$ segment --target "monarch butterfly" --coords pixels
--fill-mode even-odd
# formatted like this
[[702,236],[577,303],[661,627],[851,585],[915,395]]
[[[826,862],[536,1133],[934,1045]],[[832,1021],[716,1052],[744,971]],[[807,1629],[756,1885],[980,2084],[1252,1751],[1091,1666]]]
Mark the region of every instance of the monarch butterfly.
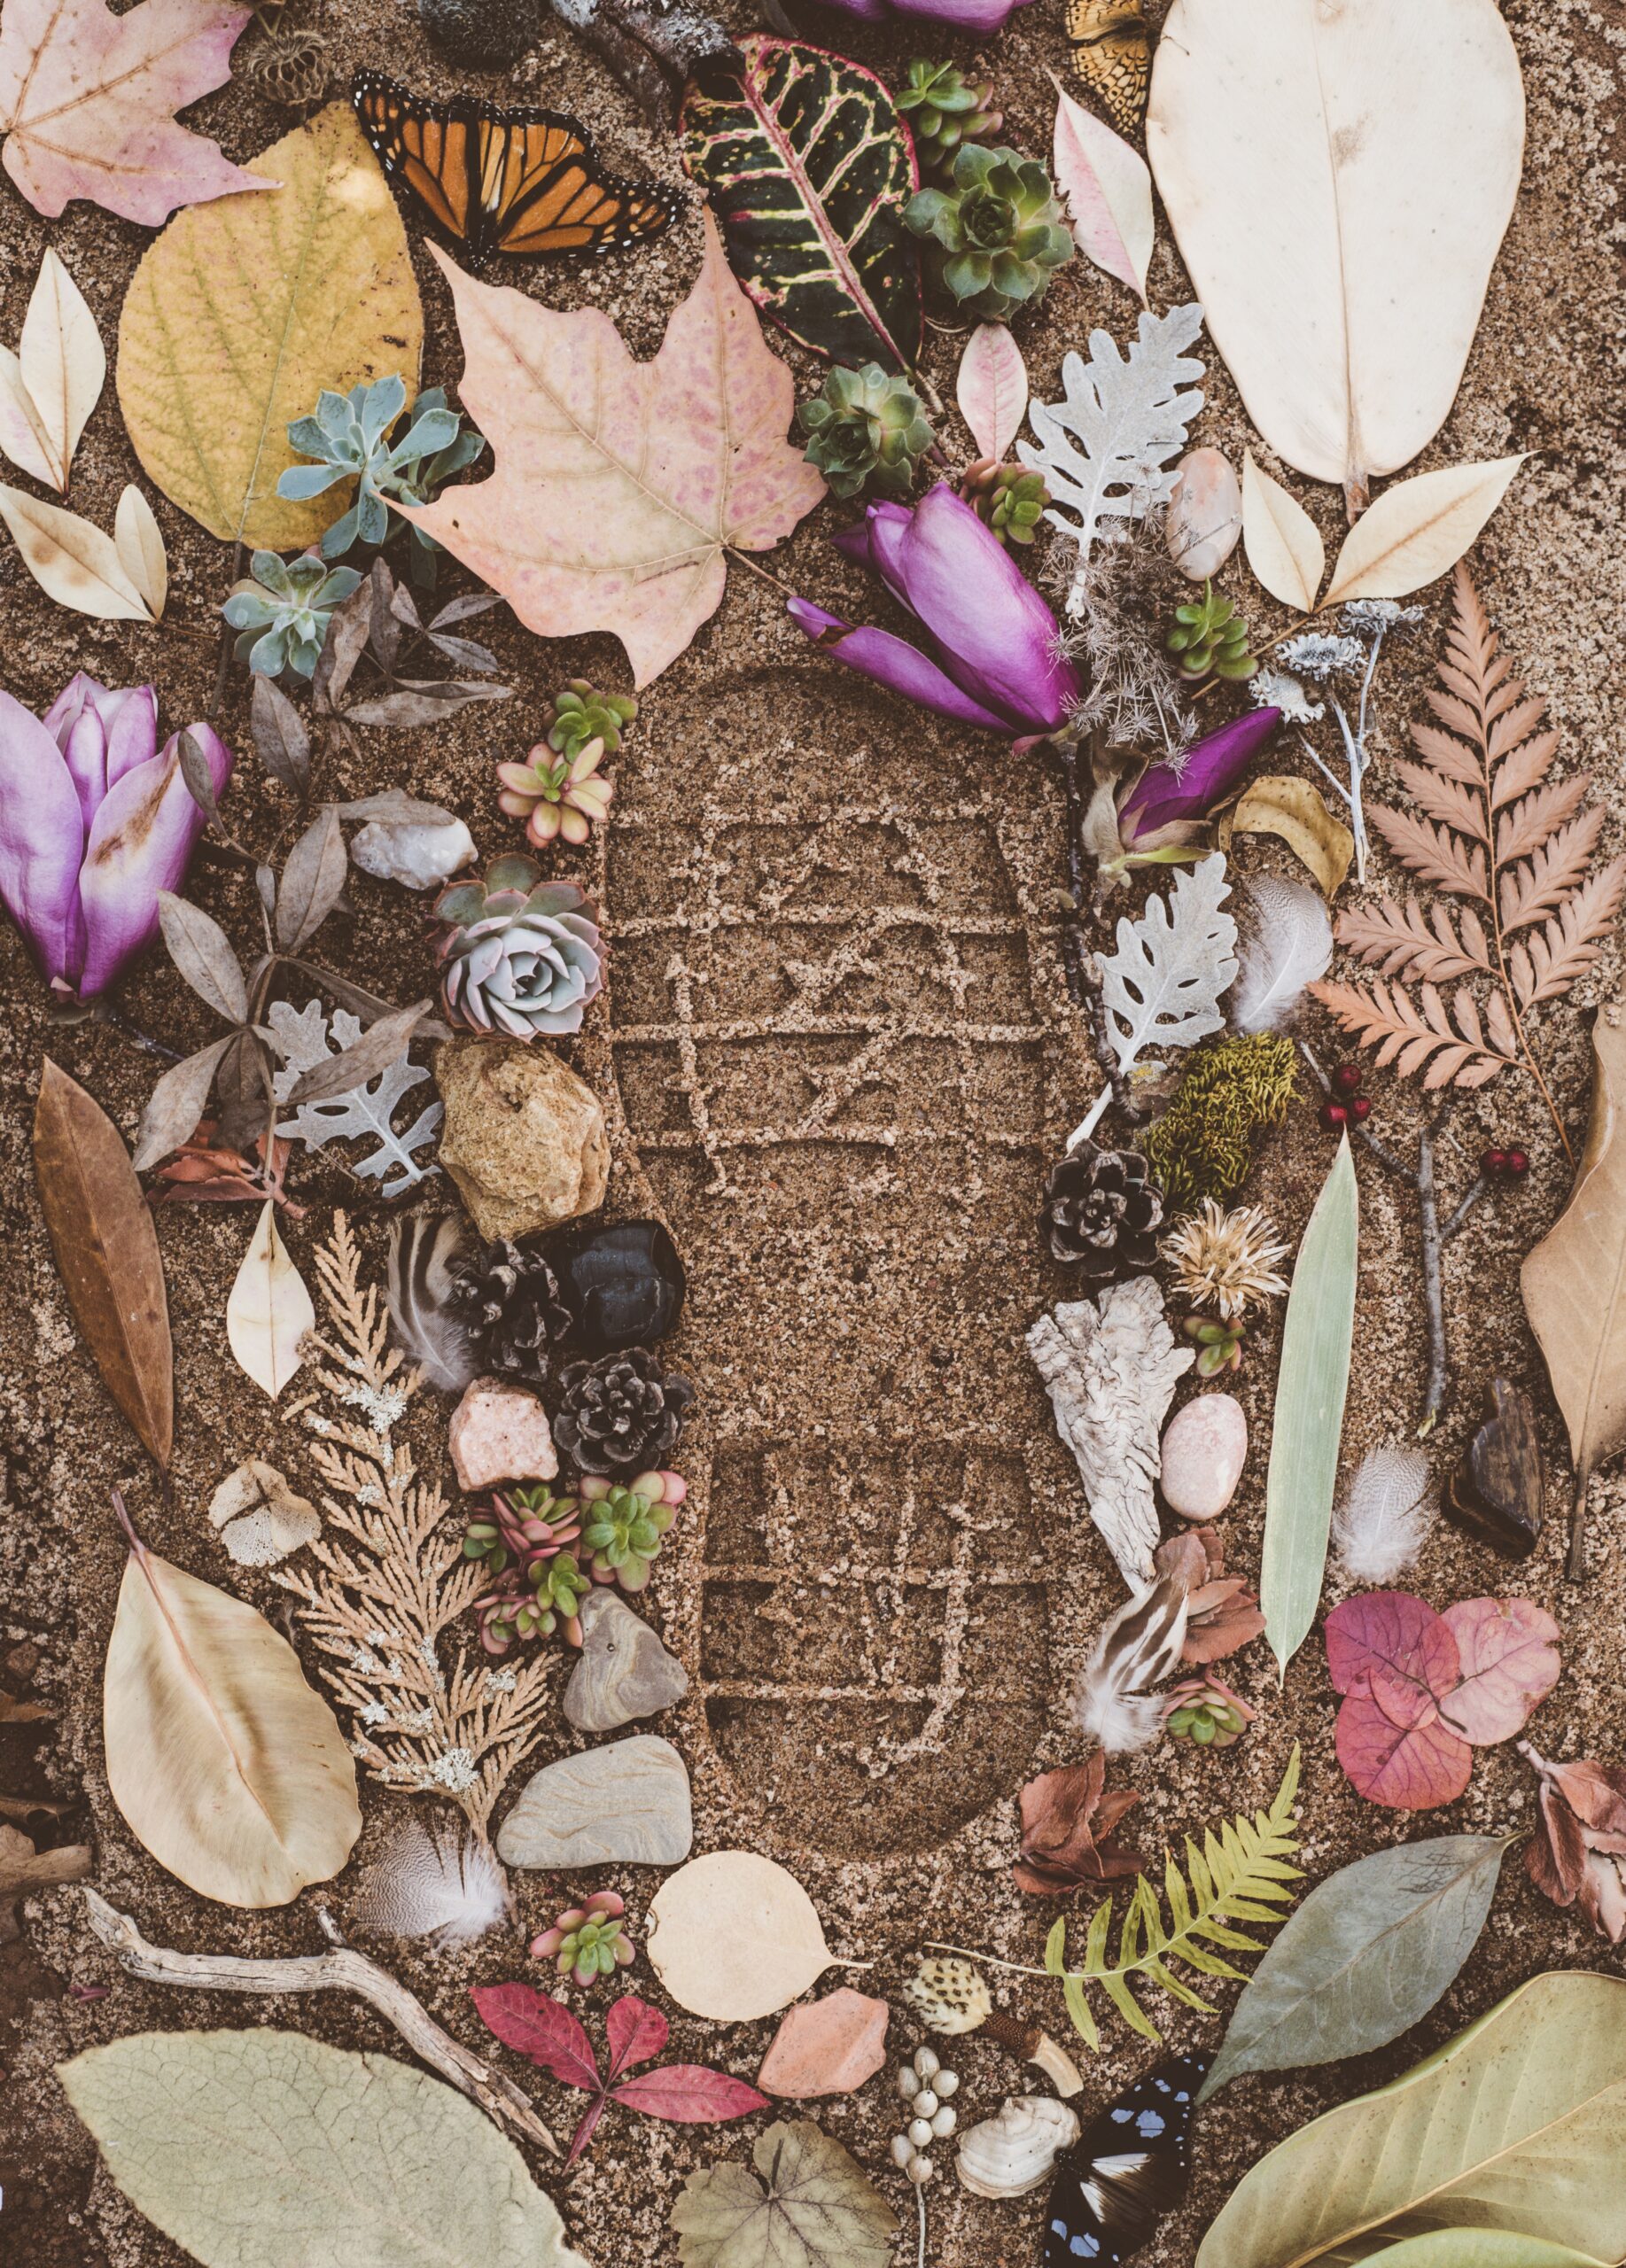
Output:
[[1151,35],[1146,19],[1135,0],[1067,0],[1066,31],[1073,48],[1073,66],[1087,89],[1097,97],[1121,134],[1133,133],[1139,125],[1147,97]]
[[675,193],[660,186],[626,183],[601,170],[587,130],[567,116],[536,108],[502,110],[472,95],[430,103],[383,74],[367,69],[355,74],[352,99],[362,128],[390,177],[403,180],[429,216],[463,245],[476,263],[494,252],[516,257],[564,252],[603,252],[657,235],[667,227],[678,205]]

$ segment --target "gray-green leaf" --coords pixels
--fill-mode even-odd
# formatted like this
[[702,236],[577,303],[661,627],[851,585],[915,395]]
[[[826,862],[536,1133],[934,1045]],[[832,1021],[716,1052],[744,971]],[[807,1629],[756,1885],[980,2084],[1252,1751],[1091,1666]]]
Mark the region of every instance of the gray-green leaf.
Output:
[[1340,2255],[1341,2261],[1358,2257],[1372,2268],[1613,2268],[1611,2264],[1563,2245],[1494,2229],[1466,2227],[1433,2230],[1396,2241],[1381,2230],[1360,2241],[1360,2252]]
[[1296,1258],[1285,1323],[1272,1421],[1260,1591],[1267,1641],[1277,1658],[1280,1679],[1314,1622],[1324,1576],[1351,1354],[1358,1268],[1358,1192],[1346,1132],[1308,1222]]
[[689,2175],[671,2216],[683,2268],[890,2268],[897,2218],[844,2148],[809,2121],[775,2123],[753,2145],[752,2158],[761,2181],[745,2165],[726,2162]]
[[1288,2070],[1334,2062],[1376,2049],[1399,2036],[1433,2008],[1459,1972],[1483,1929],[1509,1838],[1461,1836],[1433,1838],[1381,1851],[1346,1866],[1316,1887],[1278,1935],[1241,1997],[1199,2101],[1243,2072]]
[[71,2104],[97,2140],[113,2181],[142,2212],[205,2268],[588,2268],[565,2243],[560,2217],[513,2147],[471,2102],[440,2081],[383,2054],[349,2053],[288,2031],[258,2030],[137,2034],[83,2053],[57,2068]]

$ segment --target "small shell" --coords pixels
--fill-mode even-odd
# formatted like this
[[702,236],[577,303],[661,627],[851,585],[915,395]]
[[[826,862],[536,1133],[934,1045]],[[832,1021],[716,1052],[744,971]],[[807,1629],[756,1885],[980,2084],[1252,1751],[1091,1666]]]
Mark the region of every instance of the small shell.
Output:
[[961,2139],[956,2166],[961,2185],[974,2194],[991,2199],[1015,2197],[1039,2186],[1050,2177],[1058,2154],[1077,2140],[1080,2129],[1078,2117],[1066,2104],[1048,2096],[1025,2095],[1007,2100],[998,2115],[969,2129]]
[[1241,492],[1235,472],[1220,450],[1206,447],[1190,452],[1180,461],[1165,520],[1165,537],[1171,555],[1184,576],[1198,583],[1218,573],[1234,548],[1241,532]]

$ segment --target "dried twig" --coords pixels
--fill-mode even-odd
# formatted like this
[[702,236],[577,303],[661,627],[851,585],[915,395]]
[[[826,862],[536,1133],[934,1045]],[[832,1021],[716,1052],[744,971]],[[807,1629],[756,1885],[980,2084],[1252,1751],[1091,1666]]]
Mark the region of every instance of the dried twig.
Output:
[[100,1942],[113,1951],[126,1972],[145,1982],[210,1990],[275,1995],[330,1991],[350,1992],[365,2000],[388,2021],[419,2057],[486,2113],[497,2125],[558,2155],[558,2146],[527,2098],[515,2085],[444,2031],[404,1984],[358,1951],[345,1945],[336,1925],[322,1907],[316,1917],[332,1948],[322,1954],[254,1960],[233,1955],[189,1953],[153,1946],[144,1938],[135,1922],[88,1887],[83,1892],[90,1929]]

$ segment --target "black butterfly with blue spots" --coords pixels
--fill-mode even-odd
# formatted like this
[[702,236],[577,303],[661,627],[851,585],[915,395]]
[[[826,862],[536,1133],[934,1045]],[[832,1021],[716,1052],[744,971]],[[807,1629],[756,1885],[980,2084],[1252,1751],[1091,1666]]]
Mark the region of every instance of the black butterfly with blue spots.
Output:
[[1060,2156],[1046,2209],[1042,2268],[1115,2268],[1149,2239],[1161,2215],[1179,2202],[1187,2185],[1195,2093],[1208,2069],[1208,2058],[1186,2055],[1165,2062],[1089,2121],[1074,2144]]

